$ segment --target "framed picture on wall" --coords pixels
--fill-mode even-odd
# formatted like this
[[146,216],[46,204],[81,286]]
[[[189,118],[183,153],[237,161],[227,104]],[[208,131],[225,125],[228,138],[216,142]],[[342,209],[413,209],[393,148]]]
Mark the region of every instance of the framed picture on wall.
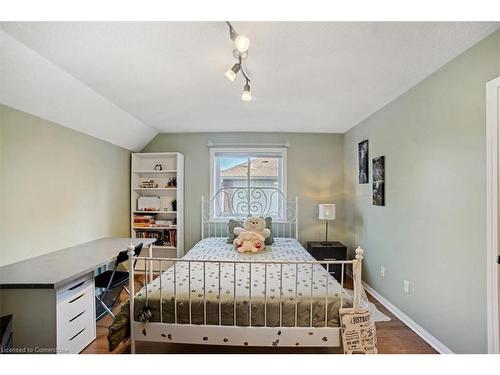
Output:
[[385,156],[380,156],[373,159],[372,164],[373,162],[373,188],[372,201],[373,205],[380,206],[385,206]]
[[368,140],[364,140],[358,144],[358,148],[359,180],[359,184],[365,184],[369,182],[369,178],[368,176],[369,172],[368,169],[369,165]]

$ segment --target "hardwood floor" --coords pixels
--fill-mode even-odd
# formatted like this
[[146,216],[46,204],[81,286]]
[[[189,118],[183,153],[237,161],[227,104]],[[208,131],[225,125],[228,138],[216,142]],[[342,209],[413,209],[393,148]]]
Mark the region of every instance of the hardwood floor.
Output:
[[[136,353],[155,354],[159,353],[170,354],[290,354],[331,354],[342,353],[341,348],[306,348],[238,347],[157,343],[136,342]],[[380,311],[389,316],[392,320],[388,322],[380,322],[376,323],[379,354],[438,354],[435,350],[398,319],[369,294],[369,299],[375,304]],[[88,354],[108,354],[107,331],[113,319],[108,315],[97,321],[97,338],[81,353]],[[121,344],[112,354],[130,353],[130,343]],[[124,302],[128,296],[124,291],[119,298]],[[113,311],[118,311],[120,307],[117,303]],[[346,287],[350,287],[348,282],[346,280]]]

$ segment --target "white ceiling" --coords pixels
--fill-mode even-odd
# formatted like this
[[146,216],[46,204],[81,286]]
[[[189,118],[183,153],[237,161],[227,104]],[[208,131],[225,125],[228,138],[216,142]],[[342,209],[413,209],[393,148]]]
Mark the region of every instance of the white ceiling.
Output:
[[244,82],[240,77],[231,84],[223,74],[233,63],[231,42],[225,22],[93,23],[66,22],[20,23],[0,23],[5,32],[80,81],[143,124],[162,132],[267,131],[343,133],[499,27],[500,23],[400,22],[233,22],[237,31],[249,37],[251,42],[246,68],[252,80],[253,102],[245,103],[239,99]]

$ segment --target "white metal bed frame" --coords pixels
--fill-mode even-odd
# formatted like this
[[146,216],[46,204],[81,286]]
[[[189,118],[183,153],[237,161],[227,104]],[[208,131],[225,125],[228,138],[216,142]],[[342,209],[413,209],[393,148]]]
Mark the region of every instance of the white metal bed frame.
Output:
[[254,187],[248,186],[244,187],[223,187],[216,192],[213,197],[207,200],[202,196],[201,207],[201,238],[214,237],[227,237],[227,219],[235,219],[244,220],[248,214],[259,216],[268,216],[272,217],[273,232],[275,237],[288,237],[298,239],[299,228],[298,227],[298,196],[293,200],[289,201],[285,195],[279,189],[272,187]]
[[[268,260],[237,261],[221,259],[217,260],[209,260],[143,257],[135,257],[133,253],[134,248],[131,244],[129,248],[129,283],[130,295],[131,353],[135,353],[135,341],[242,346],[284,346],[329,347],[340,346],[340,327],[328,327],[327,311],[328,307],[328,282],[326,283],[325,298],[325,325],[320,327],[313,326],[313,292],[311,283],[311,307],[308,327],[298,326],[298,299],[295,297],[295,326],[283,326],[281,310],[283,306],[281,299],[283,292],[282,283],[280,279],[280,321],[278,326],[267,326],[267,293],[264,302],[264,326],[252,326],[251,280],[252,266],[256,264],[264,265],[265,273],[269,264],[279,265],[282,271],[284,265],[295,265],[297,271],[299,265],[311,265],[311,278],[313,278],[314,265],[320,264],[325,266],[329,276],[330,265],[341,265],[341,287],[343,288],[345,266],[363,262],[363,250],[358,246],[354,260],[332,260],[319,262],[315,260],[286,261]],[[221,264],[233,264],[233,269],[239,264],[249,264],[249,326],[238,325],[236,319],[236,290],[234,294],[233,325],[222,325],[221,306],[221,289],[219,277],[218,297],[219,324],[207,324],[205,285],[203,298],[204,310],[203,324],[191,324],[191,293],[189,293],[189,324],[178,323],[176,286],[175,281],[176,264],[186,262],[190,273],[192,263],[205,263],[218,263],[219,275]],[[212,237],[223,237],[227,235],[227,217],[242,218],[245,213],[273,216],[273,231],[276,237],[291,237],[298,240],[298,199],[289,202],[280,192],[273,188],[248,188],[234,188],[232,192],[242,189],[247,189],[246,204],[239,207],[243,210],[237,210],[235,206],[225,204],[225,210],[217,210],[219,214],[228,212],[225,219],[215,217],[218,193],[226,200],[227,188],[219,190],[212,199],[206,200],[202,198],[201,238]],[[135,259],[144,260],[144,286],[152,281],[152,262],[159,262],[160,275],[165,270],[164,265],[173,263],[174,319],[174,323],[164,323],[162,311],[162,277],[159,281],[160,295],[160,322],[145,322],[135,321],[134,300],[134,276],[136,272],[133,266]],[[276,196],[281,199],[283,205],[278,212],[270,212],[271,204],[263,207],[261,194],[265,189],[276,190]],[[359,274],[353,280],[361,280],[361,267],[353,267]],[[298,285],[298,273],[295,271],[295,285]],[[343,307],[343,296],[340,292],[340,306]],[[189,292],[191,289],[191,278],[189,273]],[[257,205],[252,199],[260,201]],[[205,284],[205,273],[202,278]],[[281,271],[279,277],[284,277]],[[268,290],[265,284],[264,291]],[[267,283],[266,276],[263,281]]]

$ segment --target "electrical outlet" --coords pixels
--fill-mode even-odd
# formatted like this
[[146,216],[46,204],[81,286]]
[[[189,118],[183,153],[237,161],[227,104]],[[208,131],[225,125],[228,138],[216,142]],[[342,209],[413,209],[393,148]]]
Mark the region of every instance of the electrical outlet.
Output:
[[380,269],[380,277],[383,277],[381,278],[385,277],[385,266],[381,266]]
[[410,294],[410,282],[408,280],[404,280],[403,283],[403,290],[406,294]]

